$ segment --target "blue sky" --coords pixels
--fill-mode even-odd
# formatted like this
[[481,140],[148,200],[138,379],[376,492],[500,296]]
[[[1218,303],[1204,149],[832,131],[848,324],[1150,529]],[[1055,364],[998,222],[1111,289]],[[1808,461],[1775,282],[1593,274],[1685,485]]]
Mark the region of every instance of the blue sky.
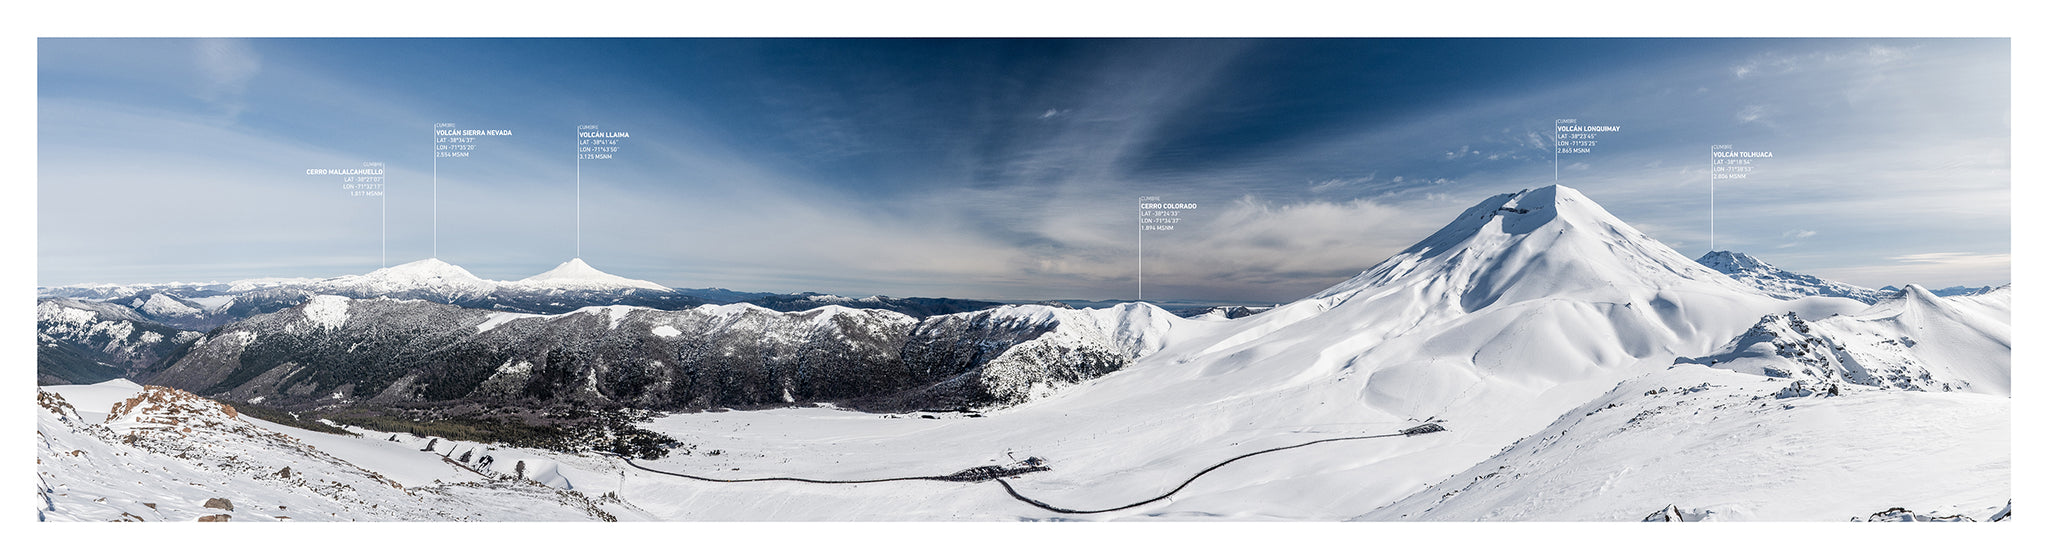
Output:
[[[1246,40],[43,39],[38,41],[38,285],[358,274],[379,266],[378,202],[345,196],[333,179],[304,176],[305,168],[386,162],[389,263],[430,257],[438,219],[438,256],[491,279],[518,279],[575,256],[576,125],[630,132],[617,159],[581,165],[582,257],[609,272],[675,286],[1005,299],[1130,298],[1137,293],[1137,196],[1201,204],[1176,230],[1145,236],[1145,296],[1154,299],[1286,302],[1340,281],[1416,241],[1483,197],[1551,183],[1552,163],[1545,139],[1555,118],[1622,126],[1590,154],[1563,158],[1558,178],[1689,257],[1707,251],[1707,146],[1721,144],[1775,152],[1749,180],[1716,183],[1716,243],[1803,272],[1859,284],[2006,284],[2011,264],[2011,62],[2008,41],[1911,39],[1717,40],[1528,39]],[[433,195],[432,123],[513,130],[513,137],[483,139],[474,158],[441,161]]]

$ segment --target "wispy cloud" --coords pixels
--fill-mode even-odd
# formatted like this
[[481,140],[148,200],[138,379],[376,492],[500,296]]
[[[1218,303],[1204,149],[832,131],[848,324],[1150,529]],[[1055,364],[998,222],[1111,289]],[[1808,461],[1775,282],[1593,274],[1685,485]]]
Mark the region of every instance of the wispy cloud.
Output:
[[1789,73],[1797,69],[1799,65],[1799,60],[1808,56],[1789,56],[1774,52],[1768,52],[1755,55],[1729,69],[1730,73],[1738,80],[1760,75]]
[[1782,249],[1792,248],[1800,245],[1802,240],[1815,236],[1817,232],[1810,230],[1792,230],[1781,233],[1781,239],[1788,240],[1775,248]]
[[1763,105],[1747,105],[1736,112],[1735,117],[1737,122],[1745,124],[1759,122],[1766,124],[1771,123],[1768,119],[1769,112],[1769,108]]
[[1861,266],[1848,266],[1815,270],[1816,275],[1872,287],[1913,283],[1935,288],[1957,285],[1980,286],[1995,286],[2010,282],[2012,259],[2010,253],[1940,252],[1888,256],[1890,263]]
[[235,39],[200,39],[193,42],[194,61],[198,76],[205,80],[197,86],[199,98],[212,104],[229,118],[237,117],[244,109],[243,96],[250,82],[262,69],[261,59],[247,41]]

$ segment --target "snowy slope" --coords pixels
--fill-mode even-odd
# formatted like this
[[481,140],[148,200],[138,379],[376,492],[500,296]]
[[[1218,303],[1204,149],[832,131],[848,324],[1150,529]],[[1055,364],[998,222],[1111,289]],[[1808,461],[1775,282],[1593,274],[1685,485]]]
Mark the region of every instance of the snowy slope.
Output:
[[2010,284],[1992,289],[1983,293],[1968,295],[1945,296],[1941,299],[1946,304],[1984,316],[2010,323],[2012,301]]
[[1784,270],[1746,254],[1728,251],[1715,251],[1703,255],[1698,259],[1699,263],[1754,287],[1771,296],[1783,299],[1794,299],[1811,296],[1841,297],[1872,304],[1885,295],[1882,291],[1848,284]]
[[1979,394],[1862,390],[1840,396],[1780,397],[1787,381],[1687,364],[1627,381],[1492,458],[1396,504],[1359,517],[1363,520],[1579,520],[1637,521],[1673,505],[1689,519],[1791,521],[1859,519],[1897,506],[1932,515],[1962,514],[1982,522],[2004,507],[2011,497],[2011,399]]
[[578,257],[560,265],[549,271],[510,283],[506,286],[530,289],[565,289],[598,290],[643,289],[658,291],[670,291],[670,289],[649,281],[630,279],[606,273],[593,268]]
[[1978,296],[1943,299],[1914,284],[1858,313],[1809,320],[1792,313],[1770,315],[1714,352],[1629,381],[1558,419],[1542,432],[1524,438],[1491,459],[1399,503],[1364,516],[1367,520],[1450,519],[1634,520],[1671,506],[1688,519],[1753,520],[1843,520],[1867,517],[1899,506],[1931,517],[1954,514],[1987,520],[2011,499],[2010,288]]
[[[378,473],[365,470],[296,439],[243,418],[231,408],[172,389],[111,384],[53,387],[38,393],[37,436],[38,518],[43,520],[170,521],[393,520],[591,520],[638,516],[631,508],[528,481],[488,475],[409,488]],[[115,391],[129,394],[99,413],[78,407],[86,403],[105,403]],[[388,454],[438,456],[394,443]]]

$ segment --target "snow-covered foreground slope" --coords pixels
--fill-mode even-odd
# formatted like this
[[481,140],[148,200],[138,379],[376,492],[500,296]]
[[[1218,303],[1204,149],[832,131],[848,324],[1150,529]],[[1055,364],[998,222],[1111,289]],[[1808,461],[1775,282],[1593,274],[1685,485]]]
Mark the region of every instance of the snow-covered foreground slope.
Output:
[[[447,474],[435,479],[402,481],[379,470],[425,477],[443,457],[392,441],[383,449],[372,449],[344,436],[319,434],[318,443],[299,438],[310,433],[249,420],[226,406],[173,389],[140,386],[119,379],[98,385],[51,387],[38,392],[36,468],[39,520],[148,521],[415,520],[589,520],[642,517],[628,505],[594,499],[530,481],[439,466]],[[321,444],[352,447],[344,452],[379,468],[369,471],[317,447]]]
[[1625,382],[1463,473],[1362,519],[1529,520],[1636,520],[1672,506],[1685,519],[1754,520],[1840,520],[1868,518],[1896,507],[1930,518],[1953,515],[1989,521],[2011,500],[2010,287],[1977,296],[1943,299],[1914,284],[1858,313],[1809,320],[1790,313],[1771,315],[1714,352]]
[[1899,507],[1930,516],[1956,514],[1987,521],[2012,498],[2011,399],[1980,394],[1870,390],[1835,396],[1780,397],[1787,381],[1688,364],[1629,380],[1494,457],[1390,507],[1359,517],[1363,520],[1640,520],[1672,505],[1689,517],[1724,520],[1851,520]]

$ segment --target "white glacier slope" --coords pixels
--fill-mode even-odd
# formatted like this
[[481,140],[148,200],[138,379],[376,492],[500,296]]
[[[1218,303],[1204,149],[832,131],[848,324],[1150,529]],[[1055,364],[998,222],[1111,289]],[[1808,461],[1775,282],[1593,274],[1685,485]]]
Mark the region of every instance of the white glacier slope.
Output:
[[1615,218],[1574,189],[1553,186],[1489,198],[1415,246],[1322,293],[1254,316],[1226,322],[1179,321],[1155,351],[1117,372],[986,416],[878,417],[817,408],[677,415],[655,420],[648,427],[720,452],[674,456],[648,465],[673,471],[820,477],[938,474],[1037,456],[1053,468],[1012,481],[1023,494],[1068,508],[1103,508],[1152,498],[1215,463],[1251,451],[1331,437],[1387,433],[1435,418],[1451,431],[1426,436],[1332,443],[1251,459],[1212,472],[1169,500],[1102,515],[1059,515],[1011,500],[997,488],[917,482],[878,487],[708,483],[629,472],[626,493],[637,504],[663,517],[699,519],[1113,518],[1172,517],[1339,519],[1360,516],[1465,469],[1636,374],[1665,368],[1679,355],[1701,355],[1740,333],[1765,314],[1791,311],[1819,316],[1861,309],[1863,304],[1839,299],[1776,300],[1685,258]]

